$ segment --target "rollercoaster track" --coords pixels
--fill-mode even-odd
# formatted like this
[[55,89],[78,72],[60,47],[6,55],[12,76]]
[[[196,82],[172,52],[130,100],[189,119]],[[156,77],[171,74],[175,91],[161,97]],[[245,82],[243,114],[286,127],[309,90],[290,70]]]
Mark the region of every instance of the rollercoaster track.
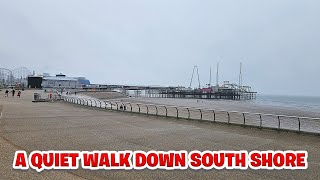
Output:
[[24,67],[20,67],[12,70],[5,68],[1,68],[0,66],[0,85],[12,85],[23,82],[22,81],[22,80],[26,80],[29,75],[31,75],[31,72],[28,68]]

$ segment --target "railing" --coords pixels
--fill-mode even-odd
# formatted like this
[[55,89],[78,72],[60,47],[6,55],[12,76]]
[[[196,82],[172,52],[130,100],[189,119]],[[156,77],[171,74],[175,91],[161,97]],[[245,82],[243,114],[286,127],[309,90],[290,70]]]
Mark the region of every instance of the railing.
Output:
[[137,113],[145,114],[149,115],[169,117],[189,119],[223,123],[230,124],[235,124],[243,126],[247,126],[272,129],[279,130],[294,131],[300,133],[309,133],[316,134],[320,135],[320,118],[300,117],[296,116],[276,115],[272,114],[254,113],[233,111],[229,111],[208,109],[199,109],[187,107],[168,106],[164,105],[146,104],[128,102],[112,101],[104,101],[96,99],[90,98],[86,98],[71,96],[64,96],[63,99],[64,101],[80,105],[105,109]]

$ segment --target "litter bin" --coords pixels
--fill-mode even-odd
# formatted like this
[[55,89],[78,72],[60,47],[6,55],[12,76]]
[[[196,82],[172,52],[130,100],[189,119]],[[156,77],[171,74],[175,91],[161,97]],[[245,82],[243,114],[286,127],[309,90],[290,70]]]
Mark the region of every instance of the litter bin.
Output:
[[39,100],[40,98],[40,94],[38,93],[34,93],[34,100]]

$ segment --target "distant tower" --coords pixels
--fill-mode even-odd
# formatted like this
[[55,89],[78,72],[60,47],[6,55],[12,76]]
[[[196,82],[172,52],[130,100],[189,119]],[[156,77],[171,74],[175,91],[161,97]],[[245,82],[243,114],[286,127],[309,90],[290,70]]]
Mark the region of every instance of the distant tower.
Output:
[[242,62],[240,62],[240,66],[239,79],[239,89],[241,89],[242,85]]
[[216,77],[216,85],[218,88],[219,84],[219,61],[217,64]]
[[195,65],[193,69],[192,75],[189,88],[191,88],[191,86],[192,84],[195,71],[196,69],[197,72],[198,80],[198,84],[199,90],[201,86],[200,85],[200,79],[199,74],[198,67]]

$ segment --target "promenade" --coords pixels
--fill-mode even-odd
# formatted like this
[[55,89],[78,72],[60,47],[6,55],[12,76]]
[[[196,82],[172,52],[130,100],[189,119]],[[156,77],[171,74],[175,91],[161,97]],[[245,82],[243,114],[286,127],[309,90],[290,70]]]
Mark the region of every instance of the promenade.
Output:
[[[112,111],[103,109],[83,107],[63,102],[32,103],[33,91],[24,91],[21,98],[3,97],[5,92],[1,91],[0,106],[3,105],[2,116],[0,120],[0,179],[11,179],[15,178],[24,179],[69,179],[146,179],[320,179],[320,137],[318,136],[279,131],[269,130],[205,122],[143,115]],[[39,174],[32,170],[26,171],[16,171],[11,168],[15,150],[25,150],[29,152],[36,150],[78,150],[82,151],[103,150],[142,150],[146,151],[153,150],[185,150],[189,151],[196,150],[245,150],[249,151],[256,150],[305,150],[309,152],[309,168],[305,170],[248,170],[244,171],[238,170],[204,170],[198,171],[190,170],[176,171],[152,170],[110,171],[90,171],[81,169],[70,171],[44,171]]]

